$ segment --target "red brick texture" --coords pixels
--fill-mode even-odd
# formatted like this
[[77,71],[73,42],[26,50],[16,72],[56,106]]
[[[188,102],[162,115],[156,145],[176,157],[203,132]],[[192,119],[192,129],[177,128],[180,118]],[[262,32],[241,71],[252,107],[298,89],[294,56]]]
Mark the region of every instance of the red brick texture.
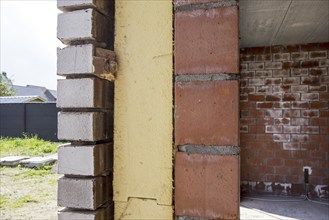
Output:
[[229,155],[214,155],[198,154],[176,153],[175,174],[175,213],[179,216],[187,216],[214,219],[239,219],[239,213],[239,156]]
[[230,73],[238,74],[239,70],[238,63],[239,63],[238,34],[238,10],[236,6],[231,7],[213,8],[205,10],[203,9],[175,12],[175,74],[207,74]]
[[[182,152],[177,152],[175,159],[175,216],[193,217],[205,219],[239,219],[239,155],[230,151],[230,146],[239,146],[239,85],[236,79],[239,72],[238,24],[238,7],[221,0],[175,0],[175,47],[174,52],[176,81],[175,82],[174,128],[175,138],[175,147],[180,151],[184,151],[181,145],[192,145],[193,149],[190,153]],[[220,1],[228,4],[218,4]],[[202,151],[206,148],[212,151]],[[219,150],[218,145],[225,151]]]
[[197,145],[204,145],[225,146],[238,145],[239,129],[238,125],[239,117],[238,105],[239,100],[238,81],[193,81],[191,82],[176,82],[175,89],[175,137],[176,145],[184,145],[188,144]]
[[297,184],[303,184],[303,166],[311,166],[313,171],[309,179],[311,184],[318,185],[329,185],[329,152],[329,119],[328,115],[329,93],[329,43],[317,44],[286,46],[279,46],[260,48],[246,48],[240,50],[241,71],[240,106],[241,160],[241,180],[247,181],[282,182]]

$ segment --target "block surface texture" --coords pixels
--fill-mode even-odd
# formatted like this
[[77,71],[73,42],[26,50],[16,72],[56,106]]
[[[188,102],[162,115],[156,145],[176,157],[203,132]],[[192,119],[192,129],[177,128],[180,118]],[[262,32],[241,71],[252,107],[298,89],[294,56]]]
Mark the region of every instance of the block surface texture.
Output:
[[239,156],[225,155],[190,154],[177,152],[176,156],[175,165],[175,216],[185,216],[210,219],[239,219]]
[[203,9],[184,11],[179,11],[175,13],[175,74],[204,74],[227,73],[237,74],[239,70],[238,66],[239,62],[238,33],[238,8],[234,6],[232,7],[214,8],[205,10]]
[[101,177],[78,179],[80,178],[73,178],[63,177],[58,180],[58,205],[64,207],[81,209],[94,210],[96,209],[106,202],[109,198],[110,193],[109,192],[111,186],[109,177]]
[[112,170],[113,160],[113,146],[112,142],[107,144],[91,145],[79,146],[68,144],[59,146],[58,151],[58,173],[61,174],[72,175],[93,176],[97,176]]
[[108,115],[111,115],[104,112],[60,112],[58,115],[58,139],[63,140],[88,141],[95,141],[107,139],[111,137],[110,132],[111,134],[111,126],[107,124],[111,123],[109,118],[112,118]]
[[97,78],[84,78],[80,79],[64,79],[58,80],[57,91],[57,107],[62,108],[109,108],[113,109],[114,93],[114,83],[109,81]]
[[176,97],[175,108],[175,137],[176,145],[182,145],[186,144],[199,145],[228,146],[233,145],[237,146],[239,133],[238,126],[239,115],[238,112],[239,98],[238,81],[208,81],[204,82],[200,81],[195,81],[193,82],[176,82],[175,97]]

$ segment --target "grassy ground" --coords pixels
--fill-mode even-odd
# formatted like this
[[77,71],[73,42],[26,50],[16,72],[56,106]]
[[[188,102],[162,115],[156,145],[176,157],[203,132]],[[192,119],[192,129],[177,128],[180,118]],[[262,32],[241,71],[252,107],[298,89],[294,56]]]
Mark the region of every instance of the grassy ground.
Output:
[[47,141],[40,139],[36,136],[29,136],[25,135],[24,138],[8,138],[0,137],[0,157],[3,157],[9,155],[25,155],[34,156],[38,155],[39,156],[47,154],[55,153],[57,150],[57,146],[60,144]]
[[[56,173],[56,165],[49,165],[39,169],[33,169],[21,167],[0,167],[0,219],[57,219],[57,211],[58,209],[56,200],[57,194],[57,179],[61,176]],[[60,143],[54,143],[42,140],[36,137],[25,137],[23,138],[0,138],[0,156],[2,157],[10,155],[21,155],[38,156],[56,153],[57,147]]]

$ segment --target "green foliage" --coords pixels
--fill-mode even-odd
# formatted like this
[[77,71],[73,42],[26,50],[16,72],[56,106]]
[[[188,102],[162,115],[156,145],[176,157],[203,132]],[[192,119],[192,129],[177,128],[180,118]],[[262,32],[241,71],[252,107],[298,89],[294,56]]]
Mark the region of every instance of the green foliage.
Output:
[[8,85],[12,82],[11,81],[9,78],[7,82],[3,77],[1,73],[0,75],[0,96],[11,96],[15,95],[15,90]]
[[55,143],[39,139],[37,135],[32,136],[24,135],[24,137],[22,138],[0,137],[0,156],[2,157],[8,155],[18,155],[39,156],[52,153],[56,153],[57,149],[57,146],[62,143]]

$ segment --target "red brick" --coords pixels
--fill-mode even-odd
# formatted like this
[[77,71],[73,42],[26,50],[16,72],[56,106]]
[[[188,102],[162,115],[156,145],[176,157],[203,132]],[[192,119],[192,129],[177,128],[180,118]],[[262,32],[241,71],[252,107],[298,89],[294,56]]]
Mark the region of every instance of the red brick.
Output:
[[273,121],[274,119],[270,117],[267,117],[263,118],[258,118],[257,121],[257,125],[273,125]]
[[249,126],[249,133],[264,133],[265,131],[265,127],[263,126]]
[[199,82],[176,83],[175,96],[176,100],[175,105],[175,139],[177,145],[186,144],[219,145],[238,145],[238,122],[239,118],[238,95],[238,81],[213,81]]
[[257,72],[256,70],[255,76],[256,78],[261,77],[261,78],[268,77],[272,77],[272,71],[268,70],[264,70],[262,71],[258,70]]
[[239,56],[238,33],[238,10],[236,6],[232,7],[215,8],[204,10],[205,9],[175,12],[175,70],[176,74],[198,74],[221,73],[232,73],[237,74],[239,71]]
[[286,61],[290,60],[290,53],[280,53],[276,54],[273,54],[273,61]]
[[320,113],[320,117],[329,117],[329,110],[322,110],[321,108]]
[[243,71],[249,70],[248,69],[248,64],[246,63],[241,63],[240,66],[240,70]]
[[283,133],[300,133],[300,126],[283,126]]
[[223,155],[187,154],[183,153],[177,153],[175,163],[175,214],[178,216],[187,216],[212,219],[235,219],[239,218],[239,156]]
[[271,87],[265,86],[257,86],[256,89],[256,93],[267,93],[271,92]]
[[246,63],[249,62],[254,62],[255,60],[255,55],[244,54],[240,54],[240,62]]
[[325,59],[327,60],[321,60],[319,64],[320,67],[328,67],[329,65],[329,59]]
[[245,71],[241,71],[240,74],[241,78],[253,78],[255,75],[255,71],[249,71],[243,70]]
[[327,52],[325,51],[313,51],[315,52],[310,52],[309,55],[310,59],[316,59],[327,58]]
[[276,94],[274,95],[267,95],[266,97],[266,101],[280,101],[281,99],[281,94]]
[[291,125],[295,125],[302,126],[309,125],[309,119],[307,118],[291,118]]
[[319,46],[319,50],[329,50],[329,42],[324,42],[326,43],[319,43],[318,48]]
[[319,115],[319,111],[317,110],[302,110],[301,113],[302,116],[305,117],[318,117]]
[[240,102],[247,102],[248,100],[248,96],[246,95],[242,95],[241,93],[240,98]]
[[264,101],[265,99],[264,95],[260,95],[250,94],[248,97],[249,100],[254,101]]
[[328,143],[329,139],[329,136],[327,135],[315,135],[311,134],[309,135],[310,141],[311,142],[317,142]]
[[300,68],[301,66],[299,61],[290,61],[286,62],[283,62],[282,65],[282,69],[296,68]]
[[267,85],[276,85],[281,84],[282,81],[281,78],[269,78],[265,79],[265,80],[264,84]]
[[296,101],[298,102],[292,102],[292,108],[295,109],[305,109],[309,108],[309,102],[302,102]]
[[273,72],[272,71],[273,77],[288,77],[289,75],[289,70],[272,70]]
[[300,143],[303,142],[307,142],[309,140],[309,136],[308,135],[300,134],[293,134],[291,135],[292,141],[292,142],[296,142]]
[[299,101],[300,99],[300,94],[298,93],[285,93],[283,96],[282,100],[285,101]]
[[316,75],[314,76],[322,75],[326,75],[327,73],[327,69],[325,68],[312,68],[314,69],[310,69],[310,75]]
[[[312,101],[314,102],[310,102],[310,108],[313,109],[327,109],[328,107],[328,102],[324,101]],[[321,96],[320,97],[321,99]]]
[[240,133],[248,133],[248,126],[246,125],[240,125]]
[[303,93],[301,97],[301,100],[304,101],[310,101],[319,100],[319,94],[317,93]]
[[256,135],[254,134],[241,134],[240,136],[241,140],[247,141],[248,140],[255,140],[256,139]]
[[255,87],[246,87],[248,88],[244,88],[240,89],[240,94],[248,94],[256,92],[255,91]]
[[308,90],[308,86],[306,85],[292,85],[291,88],[291,92],[307,92]]
[[239,82],[240,87],[243,88],[244,88],[248,86],[248,79],[241,79]]
[[302,77],[302,79],[301,83],[307,85],[318,85],[319,83],[319,78],[317,77]]
[[257,139],[260,141],[272,141],[273,139],[273,138],[272,134],[257,134]]
[[301,45],[301,51],[313,51],[318,50],[318,44],[304,44],[306,45]]
[[254,79],[249,79],[249,85],[253,86],[254,85],[264,85],[264,79],[258,78],[252,78]]
[[328,124],[328,118],[319,118],[315,117],[317,118],[311,118],[310,121],[310,125],[315,126],[327,126]]
[[327,91],[327,86],[323,86],[325,85],[321,86],[309,86],[309,91],[312,92],[323,92]]
[[267,162],[267,166],[282,166],[283,164],[283,160],[281,159],[276,158],[274,159],[268,159]]
[[285,159],[285,161],[290,158],[290,153],[289,151],[281,150],[277,150],[275,153],[275,158],[281,158]]
[[282,69],[282,62],[265,62],[265,67],[264,65],[265,69],[271,70],[269,69]]
[[328,103],[329,99],[329,93],[320,93],[320,99],[318,100],[323,101],[327,101]]
[[265,110],[265,116],[268,117],[280,118],[283,117],[282,111],[281,109],[279,110]]
[[247,69],[252,70],[263,70],[264,68],[264,63],[249,63],[248,66],[249,68]]
[[295,160],[289,159],[285,159],[284,164],[286,165],[284,166],[291,167],[296,167],[298,168],[302,166],[302,161],[300,160],[293,159]]
[[290,140],[290,135],[288,134],[273,134],[273,141],[276,142],[289,142]]
[[288,118],[275,118],[274,121],[274,125],[286,125],[290,124],[290,120],[292,119]]
[[289,110],[284,110],[283,115],[283,117],[300,117],[300,110],[291,109]]
[[292,150],[292,151],[296,150],[300,150],[300,146],[299,143],[291,143],[287,142],[289,143],[283,143],[283,149],[286,150]]
[[186,5],[201,4],[215,2],[227,1],[225,0],[174,0],[174,4],[176,7],[179,6]]
[[289,71],[291,71],[291,76],[307,76],[308,74],[308,69],[306,68],[293,68]]
[[266,133],[282,133],[282,126],[278,126],[277,125],[273,126],[266,126]]
[[249,116],[252,117],[258,118],[263,117],[264,117],[264,111],[262,110],[258,110],[254,109],[249,111]]
[[319,134],[319,127],[317,126],[302,126],[302,132],[300,133],[315,134]]
[[273,93],[282,92],[288,92],[290,91],[290,87],[292,86],[289,85],[282,85],[278,86],[273,86],[272,89]]
[[292,53],[291,56],[291,60],[295,61],[300,60],[304,60],[308,59],[308,53],[306,52],[302,52],[298,53]]
[[302,61],[300,66],[303,68],[310,68],[319,66],[319,61]]
[[329,76],[320,76],[320,82],[322,83],[329,84]]
[[244,125],[256,125],[256,119],[254,118],[241,118],[240,121],[241,124]]
[[285,46],[285,48],[284,52],[292,53],[293,52],[299,52],[300,50],[300,46],[298,45],[287,45],[289,46]]
[[271,61],[272,59],[272,58],[270,54],[267,54],[263,55],[256,55],[256,62],[267,61]]
[[288,85],[295,84],[299,84],[300,82],[300,81],[299,77],[290,77],[288,78],[284,78],[283,80],[283,84],[290,84]]
[[273,103],[272,103],[261,102],[257,103],[257,108],[272,108],[273,104]]

